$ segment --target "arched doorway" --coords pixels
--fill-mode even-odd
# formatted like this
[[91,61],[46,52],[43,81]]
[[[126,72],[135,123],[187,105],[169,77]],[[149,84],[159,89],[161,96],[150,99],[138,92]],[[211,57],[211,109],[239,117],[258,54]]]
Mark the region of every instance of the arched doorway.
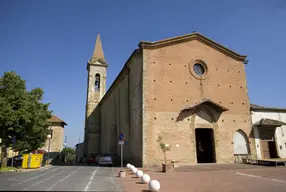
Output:
[[243,160],[240,158],[245,157],[249,154],[249,145],[247,135],[241,130],[237,130],[235,133],[233,138],[234,150],[235,161],[239,161]]

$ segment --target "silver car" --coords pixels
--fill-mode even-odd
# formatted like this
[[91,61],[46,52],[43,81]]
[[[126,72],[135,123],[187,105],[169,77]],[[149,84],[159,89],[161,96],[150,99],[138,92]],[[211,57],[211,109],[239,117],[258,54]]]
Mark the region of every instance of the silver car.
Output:
[[96,159],[97,159],[97,164],[100,165],[107,165],[112,166],[113,164],[113,160],[112,156],[108,154],[103,154],[105,155],[98,155]]

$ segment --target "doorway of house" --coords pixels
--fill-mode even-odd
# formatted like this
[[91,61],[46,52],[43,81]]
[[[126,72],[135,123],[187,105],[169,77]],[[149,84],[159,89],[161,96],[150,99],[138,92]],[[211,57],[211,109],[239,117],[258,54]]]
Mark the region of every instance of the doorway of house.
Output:
[[276,146],[276,142],[274,141],[269,141],[268,144],[269,146],[270,158],[278,158],[278,155]]
[[278,155],[275,141],[271,140],[261,140],[261,145],[263,158],[265,159],[274,158],[278,158]]
[[214,136],[213,129],[203,128],[197,128],[195,131],[196,139],[196,143],[197,159],[197,163],[215,163],[216,161],[215,155]]

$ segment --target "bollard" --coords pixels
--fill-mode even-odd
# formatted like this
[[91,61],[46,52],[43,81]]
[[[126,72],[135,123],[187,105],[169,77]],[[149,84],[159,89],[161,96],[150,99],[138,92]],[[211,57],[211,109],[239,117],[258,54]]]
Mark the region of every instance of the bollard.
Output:
[[130,168],[131,164],[128,163],[126,166],[128,168]]
[[141,178],[143,175],[143,171],[139,170],[136,172],[136,176],[139,178]]
[[141,182],[146,184],[147,183],[151,182],[150,181],[150,176],[148,174],[144,174],[141,178]]
[[149,182],[149,190],[153,192],[155,192],[159,191],[160,187],[160,184],[157,180],[153,180]]
[[125,171],[120,171],[119,173],[119,177],[124,178],[125,176]]
[[131,171],[135,174],[136,174],[136,173],[138,170],[139,169],[135,168]]

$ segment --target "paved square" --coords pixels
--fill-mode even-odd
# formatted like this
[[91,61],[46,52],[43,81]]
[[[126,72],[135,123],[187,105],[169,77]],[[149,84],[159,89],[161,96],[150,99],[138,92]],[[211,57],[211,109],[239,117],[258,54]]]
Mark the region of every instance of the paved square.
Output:
[[[160,182],[161,186],[160,192],[208,192],[206,191],[217,192],[227,191],[236,192],[256,191],[263,192],[286,192],[286,167],[268,167],[251,165],[233,164],[208,164],[204,165],[187,166],[176,168],[175,172],[165,173],[160,172],[160,169],[148,169],[150,170],[143,169],[144,172],[150,175],[151,179],[157,180]],[[126,178],[117,178],[117,180],[124,192],[134,192],[139,191],[141,192],[148,191],[148,184],[140,184],[140,179],[136,178],[134,174],[131,173],[131,171],[127,171]]]

